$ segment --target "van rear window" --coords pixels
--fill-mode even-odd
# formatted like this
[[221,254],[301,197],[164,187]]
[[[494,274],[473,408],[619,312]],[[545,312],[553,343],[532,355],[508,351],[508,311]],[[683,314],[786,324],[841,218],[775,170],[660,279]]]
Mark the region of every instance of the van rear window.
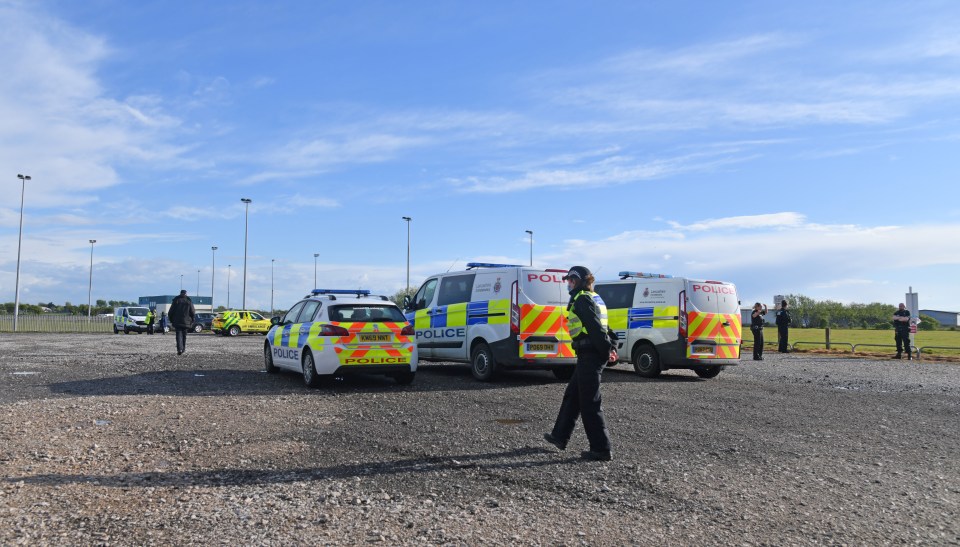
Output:
[[520,288],[522,293],[535,304],[540,305],[565,306],[569,300],[565,282],[561,280],[564,273],[532,270],[520,270],[521,282]]
[[371,305],[340,305],[329,308],[329,320],[337,322],[369,322],[373,323],[388,322],[393,322],[402,323],[407,321],[400,309],[395,306]]
[[690,281],[687,288],[687,296],[693,307],[699,311],[711,313],[734,314],[739,314],[739,302],[735,285],[724,283],[710,283]]

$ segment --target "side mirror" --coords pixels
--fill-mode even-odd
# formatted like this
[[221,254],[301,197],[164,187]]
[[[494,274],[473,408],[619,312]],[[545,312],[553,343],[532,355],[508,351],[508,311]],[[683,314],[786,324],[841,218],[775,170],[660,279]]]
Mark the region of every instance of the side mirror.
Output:
[[272,326],[275,326],[281,323],[281,317],[277,316],[273,316],[270,321]]
[[406,294],[403,298],[402,304],[404,309],[407,310],[411,309],[412,300],[411,296]]

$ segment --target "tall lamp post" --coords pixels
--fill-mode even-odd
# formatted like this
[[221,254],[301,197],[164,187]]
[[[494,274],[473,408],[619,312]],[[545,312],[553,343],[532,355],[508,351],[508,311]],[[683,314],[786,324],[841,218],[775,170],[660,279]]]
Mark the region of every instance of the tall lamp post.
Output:
[[19,285],[22,239],[23,216],[25,189],[25,182],[32,179],[29,175],[18,174],[17,177],[21,180],[22,186],[21,197],[20,220],[20,224],[18,240],[17,267],[16,271],[15,294],[15,305],[13,323],[13,330],[15,333],[18,329],[19,295]]
[[227,290],[227,309],[230,309],[230,286],[231,270],[231,266],[232,265],[228,264],[228,269]]
[[90,259],[90,269],[88,291],[88,321],[91,317],[92,305],[92,278],[93,256],[93,250],[96,240],[90,238],[89,243],[91,244]]
[[244,260],[243,281],[242,304],[242,309],[246,309],[245,300],[247,273],[247,259],[248,237],[248,222],[249,204],[253,201],[248,198],[241,198],[241,200],[245,205],[245,225],[244,248]]
[[406,291],[409,292],[410,286],[410,222],[412,221],[412,217],[405,216],[401,218],[407,223],[407,250],[406,273]]
[[526,233],[529,234],[530,252],[530,265],[532,268],[533,264],[533,231],[529,230],[525,230]]
[[314,253],[313,255],[315,264],[314,273],[314,287],[312,288],[316,289],[317,287],[317,262],[319,254],[320,253]]
[[183,288],[183,282],[184,274],[180,274],[180,289],[182,292]]
[[199,268],[197,271],[198,276],[197,279],[197,286],[196,297],[199,298],[200,292],[200,277],[201,271]]
[[211,311],[215,311],[214,302],[214,293],[215,269],[215,251],[219,248],[216,246],[211,246],[212,253],[212,257],[211,280]]
[[274,267],[275,259],[271,259],[271,288],[270,309],[270,313],[272,317],[274,310]]

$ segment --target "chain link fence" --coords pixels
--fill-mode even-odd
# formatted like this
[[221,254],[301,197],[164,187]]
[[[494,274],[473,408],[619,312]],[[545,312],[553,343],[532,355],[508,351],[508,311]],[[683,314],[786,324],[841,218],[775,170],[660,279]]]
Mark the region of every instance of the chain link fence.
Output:
[[[17,332],[50,333],[113,333],[113,317],[93,317],[52,314],[19,314]],[[0,332],[9,333],[13,332],[13,324],[14,316],[10,314],[2,314],[0,318]]]

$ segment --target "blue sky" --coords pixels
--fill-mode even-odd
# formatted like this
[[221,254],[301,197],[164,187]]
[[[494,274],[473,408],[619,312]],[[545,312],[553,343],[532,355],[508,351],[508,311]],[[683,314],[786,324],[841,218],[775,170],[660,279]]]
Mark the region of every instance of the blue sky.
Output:
[[960,108],[960,5],[950,1],[773,3],[767,2],[230,2],[0,1],[0,256],[0,301],[13,301],[21,172],[33,177],[26,190],[21,301],[86,302],[90,239],[95,239],[93,298],[120,299],[179,291],[181,274],[190,293],[210,294],[211,246],[217,245],[215,301],[226,303],[227,264],[231,265],[231,305],[239,306],[242,281],[245,197],[251,198],[247,306],[269,308],[272,259],[276,308],[286,307],[313,287],[314,253],[319,253],[317,285],[393,292],[405,286],[406,228],[401,216],[413,216],[411,283],[473,260],[526,263],[530,249],[525,230],[534,230],[534,264],[550,268],[584,263],[604,279],[624,269],[733,281],[745,303],[786,292],[845,301],[898,303],[912,284],[924,308],[960,310],[954,284],[960,259],[960,206],[957,202]]

